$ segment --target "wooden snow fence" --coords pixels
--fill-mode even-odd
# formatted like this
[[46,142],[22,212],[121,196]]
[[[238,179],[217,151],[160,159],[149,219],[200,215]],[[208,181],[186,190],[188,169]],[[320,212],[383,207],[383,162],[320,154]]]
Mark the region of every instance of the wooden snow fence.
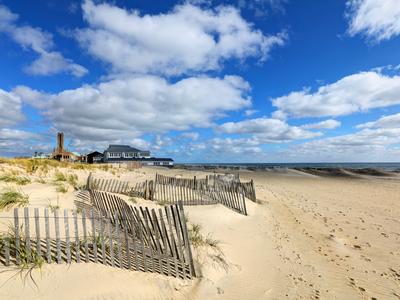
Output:
[[123,194],[128,194],[128,193],[130,189],[129,184],[127,181],[123,181],[114,179],[103,179],[93,178],[92,173],[90,173],[88,177],[86,185],[86,189],[93,189],[101,191]]
[[0,237],[0,262],[6,266],[15,265],[29,265],[44,261],[48,263],[87,263],[91,262],[138,271],[158,273],[170,276],[189,279],[195,277],[195,273],[183,209],[183,205],[171,205],[157,211],[143,207],[133,207],[127,204],[120,198],[103,192],[83,191],[80,196],[80,202],[92,201],[77,210],[54,210],[34,208],[14,209],[14,217],[9,218],[10,228],[7,233],[2,233]]
[[193,179],[169,177],[157,174],[154,184],[154,193],[153,200],[162,203],[174,204],[181,200],[183,205],[206,205],[219,203],[241,214],[247,215],[246,205],[243,190],[236,182],[230,182],[216,181],[212,184],[209,184],[209,179],[208,175],[205,179],[197,179],[195,176]]
[[214,174],[209,176],[209,180],[208,181],[214,185],[218,184],[222,184],[231,183],[235,188],[240,189],[241,189],[245,196],[247,198],[253,201],[254,202],[256,202],[256,196],[253,179],[248,182],[244,182],[240,181],[239,174]]
[[90,173],[87,180],[86,189],[89,190],[89,189],[108,192],[113,193],[123,194],[136,197],[140,197],[149,200],[153,198],[153,180],[147,180],[143,182],[137,183],[133,186],[128,182],[115,179],[103,179],[93,178],[92,173]]

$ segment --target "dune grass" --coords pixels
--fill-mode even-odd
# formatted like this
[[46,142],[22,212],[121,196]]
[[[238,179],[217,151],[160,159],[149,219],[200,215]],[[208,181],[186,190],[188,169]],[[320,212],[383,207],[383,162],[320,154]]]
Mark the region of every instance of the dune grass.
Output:
[[67,193],[68,191],[68,186],[64,184],[60,183],[59,183],[57,184],[56,185],[56,191],[59,193]]
[[[19,237],[20,245],[19,250],[20,264],[13,268],[9,268],[1,272],[12,271],[16,271],[2,286],[8,281],[15,277],[15,276],[20,275],[23,280],[24,285],[29,277],[37,288],[38,288],[37,284],[33,277],[32,271],[35,269],[41,269],[45,261],[36,251],[35,247],[30,247],[30,253],[28,253],[24,244],[25,238],[23,226],[22,224],[19,229]],[[11,256],[16,256],[15,250],[17,252],[16,241],[17,241],[16,234],[14,226],[13,227],[10,223],[9,227],[8,232],[0,235],[0,250],[3,252],[2,246],[7,242],[10,248],[11,252]]]
[[191,224],[191,225],[188,231],[191,244],[196,250],[203,248],[206,250],[207,255],[217,266],[221,267],[226,271],[228,270],[229,266],[228,262],[226,261],[225,256],[220,246],[220,241],[213,238],[209,233],[206,238],[201,232],[201,225],[197,224]]
[[7,209],[8,209],[15,206],[17,207],[26,206],[29,204],[29,196],[21,192],[11,188],[4,190],[0,195],[0,210]]
[[64,173],[57,171],[54,176],[54,181],[57,182],[65,182],[67,181],[67,177]]
[[9,183],[15,183],[19,185],[25,185],[30,183],[31,181],[28,177],[18,176],[14,175],[10,173],[7,173],[0,176],[0,181],[6,182]]

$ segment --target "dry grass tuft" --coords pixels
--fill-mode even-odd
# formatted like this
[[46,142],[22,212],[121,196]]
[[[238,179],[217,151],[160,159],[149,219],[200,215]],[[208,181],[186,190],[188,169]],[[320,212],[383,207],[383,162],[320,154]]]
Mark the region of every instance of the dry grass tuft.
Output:
[[0,195],[0,210],[7,209],[8,209],[15,206],[19,207],[23,206],[27,206],[29,203],[29,196],[21,192],[11,188],[4,190]]
[[7,173],[9,174],[4,174],[0,176],[0,181],[6,182],[9,183],[15,183],[19,185],[25,185],[31,183],[31,181],[28,177],[18,176],[15,175],[11,173]]

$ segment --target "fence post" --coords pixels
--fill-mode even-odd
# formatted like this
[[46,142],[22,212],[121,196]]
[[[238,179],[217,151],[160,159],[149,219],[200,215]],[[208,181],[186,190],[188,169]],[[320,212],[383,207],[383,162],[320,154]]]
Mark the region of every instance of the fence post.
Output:
[[41,243],[40,236],[40,231],[39,214],[39,210],[40,209],[36,208],[34,210],[35,221],[36,237],[36,251],[38,256],[41,257],[41,248],[40,241]]
[[55,231],[56,235],[56,243],[57,253],[56,255],[57,259],[57,263],[61,263],[61,247],[60,238],[59,223],[59,219],[58,210],[57,208],[54,212]]
[[188,231],[185,218],[184,212],[183,205],[182,201],[179,201],[178,203],[180,214],[181,223],[183,227],[183,232],[184,236],[185,246],[189,260],[190,270],[190,275],[194,277],[196,276],[192,254],[188,236]]
[[48,208],[45,208],[44,210],[45,220],[45,224],[46,242],[46,252],[47,262],[50,263],[52,262],[51,254],[50,241],[50,234],[49,219],[49,215]]
[[90,188],[91,179],[92,175],[92,173],[91,171],[87,179],[86,189],[89,190]]
[[24,209],[24,213],[25,231],[25,241],[26,257],[28,262],[32,261],[31,260],[31,245],[30,238],[29,213],[29,209],[30,208],[26,207]]
[[16,259],[17,266],[18,265],[19,265],[21,261],[20,260],[20,244],[19,225],[19,215],[18,208],[15,208],[14,211],[14,222],[15,240]]
[[68,210],[66,209],[64,209],[64,222],[65,230],[66,248],[67,262],[70,263],[71,261],[71,251],[70,242],[69,225],[69,221]]

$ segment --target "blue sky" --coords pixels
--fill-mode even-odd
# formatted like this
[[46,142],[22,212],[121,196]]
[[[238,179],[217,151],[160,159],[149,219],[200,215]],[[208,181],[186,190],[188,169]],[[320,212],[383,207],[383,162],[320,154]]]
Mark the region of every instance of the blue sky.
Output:
[[103,150],[109,143],[123,143],[150,150],[154,155],[172,157],[179,162],[315,162],[400,161],[400,3],[396,0],[300,1],[289,0],[219,1],[214,0],[173,1],[8,1],[0,1],[0,155],[7,156],[31,155],[34,151],[50,152],[54,146],[56,131],[64,131],[70,149],[84,153],[94,150]]

